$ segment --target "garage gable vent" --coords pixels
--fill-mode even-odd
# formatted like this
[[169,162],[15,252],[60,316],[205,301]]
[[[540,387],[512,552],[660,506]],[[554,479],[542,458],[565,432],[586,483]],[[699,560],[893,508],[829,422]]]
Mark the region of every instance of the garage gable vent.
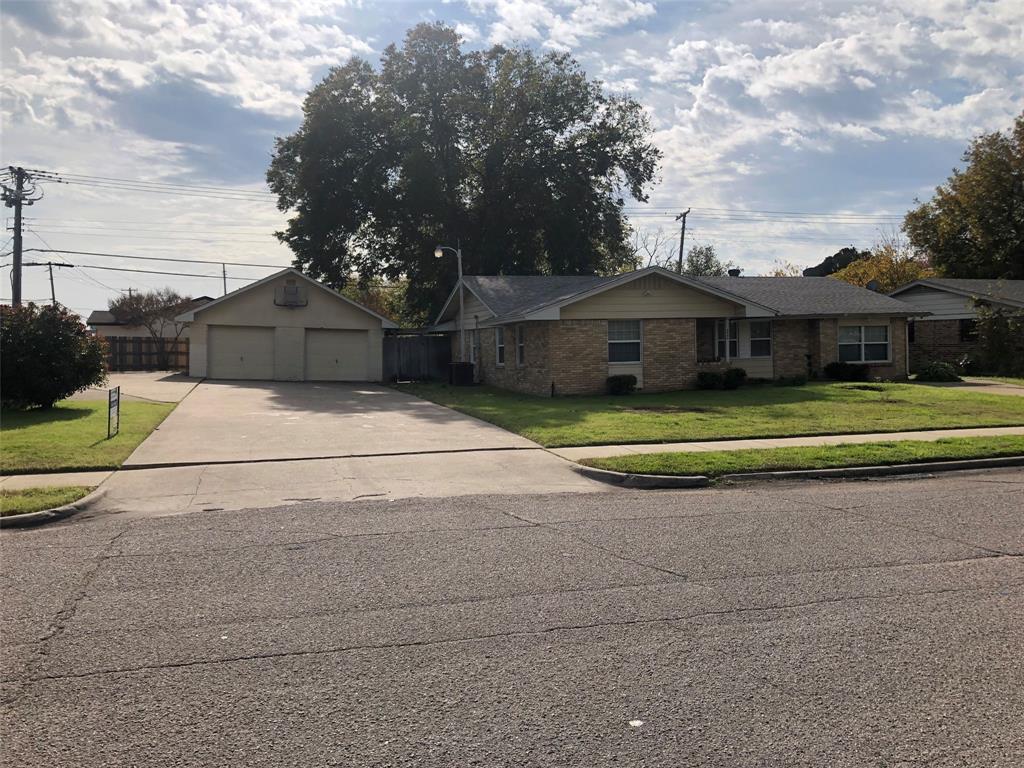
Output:
[[291,308],[304,307],[308,305],[308,293],[307,286],[302,284],[295,278],[290,278],[285,280],[284,284],[278,286],[275,290],[275,297],[274,301],[275,305]]

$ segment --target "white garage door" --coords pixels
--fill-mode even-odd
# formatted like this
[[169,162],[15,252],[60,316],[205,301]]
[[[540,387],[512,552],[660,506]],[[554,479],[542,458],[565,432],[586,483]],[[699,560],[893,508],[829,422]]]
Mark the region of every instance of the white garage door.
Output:
[[269,380],[274,378],[274,329],[262,327],[220,326],[208,326],[208,376],[217,379],[244,379]]
[[369,379],[369,340],[367,330],[306,329],[305,340],[305,379],[313,381],[364,381]]

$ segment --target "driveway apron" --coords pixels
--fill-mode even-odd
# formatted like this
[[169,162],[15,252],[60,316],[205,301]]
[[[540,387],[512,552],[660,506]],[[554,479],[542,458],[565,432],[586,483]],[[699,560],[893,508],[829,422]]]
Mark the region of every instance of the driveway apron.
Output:
[[365,384],[205,381],[195,388],[108,482],[103,510],[143,515],[270,506],[310,500],[339,500],[493,493],[523,493],[603,490],[608,487],[583,478],[571,470],[568,462],[551,455],[532,442],[493,425],[386,387]]

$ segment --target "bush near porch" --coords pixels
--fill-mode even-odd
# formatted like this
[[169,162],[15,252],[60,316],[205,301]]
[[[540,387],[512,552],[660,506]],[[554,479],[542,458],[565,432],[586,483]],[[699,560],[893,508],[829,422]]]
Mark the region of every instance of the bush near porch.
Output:
[[19,474],[73,470],[116,469],[174,408],[176,403],[121,402],[120,433],[107,440],[107,401],[61,401],[52,408],[22,411],[4,410],[0,416],[0,474]]
[[764,387],[726,391],[687,390],[669,393],[604,396],[540,398],[487,387],[451,387],[440,384],[401,384],[400,389],[516,432],[547,447],[695,441],[736,438],[754,438],[922,430],[946,428],[1024,425],[1024,398],[910,384],[852,383],[814,383],[796,387]]

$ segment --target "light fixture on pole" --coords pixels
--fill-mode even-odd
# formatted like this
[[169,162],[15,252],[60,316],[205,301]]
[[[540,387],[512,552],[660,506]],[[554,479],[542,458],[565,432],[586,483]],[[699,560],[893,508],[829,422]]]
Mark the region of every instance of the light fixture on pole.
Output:
[[460,361],[465,363],[466,359],[465,337],[464,330],[464,295],[462,261],[461,244],[458,242],[458,248],[452,248],[448,246],[437,245],[434,251],[434,256],[439,259],[443,257],[445,249],[456,254],[458,269],[459,299],[459,327],[460,349]]

